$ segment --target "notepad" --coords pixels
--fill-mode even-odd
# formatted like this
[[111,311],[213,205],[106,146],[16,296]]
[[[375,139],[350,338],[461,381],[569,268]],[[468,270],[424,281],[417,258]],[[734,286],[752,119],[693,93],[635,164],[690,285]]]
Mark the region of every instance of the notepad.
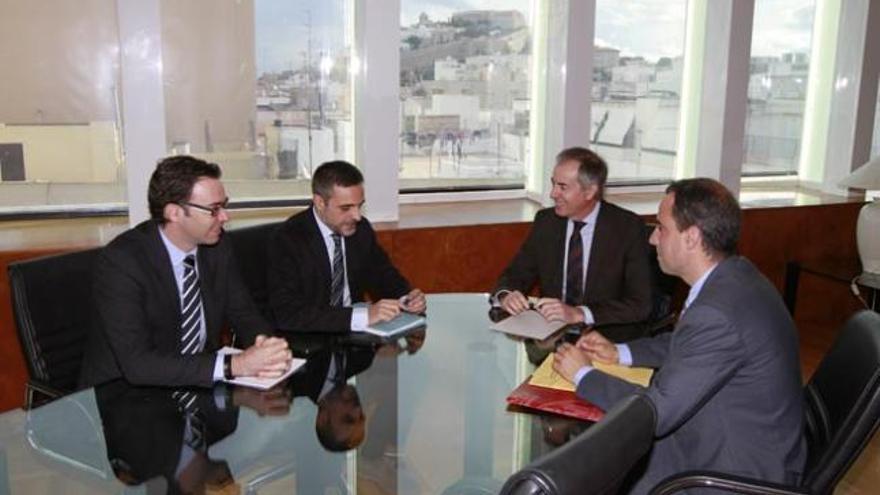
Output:
[[[307,360],[299,358],[293,358],[287,371],[279,377],[275,378],[243,377],[237,377],[231,380],[222,380],[226,383],[264,390],[270,389],[288,377],[299,369]],[[233,355],[243,352],[243,350],[226,346],[217,351],[221,355]]]
[[[549,354],[533,374],[529,384],[539,386],[561,390],[574,391],[576,386],[553,369],[553,360],[554,354]],[[649,368],[631,367],[595,362],[591,365],[598,370],[637,385],[647,387],[653,374],[653,370]]]
[[365,332],[385,338],[395,338],[402,335],[408,331],[425,325],[426,321],[426,317],[419,315],[405,312],[401,312],[396,317],[391,320],[374,324],[366,328]]

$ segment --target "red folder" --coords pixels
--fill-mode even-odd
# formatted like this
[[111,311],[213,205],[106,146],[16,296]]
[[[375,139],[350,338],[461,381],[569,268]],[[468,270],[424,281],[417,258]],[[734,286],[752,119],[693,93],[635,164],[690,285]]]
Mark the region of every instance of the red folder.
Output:
[[543,387],[529,384],[530,376],[507,397],[507,402],[510,404],[594,422],[600,420],[605,413],[596,406],[577,397],[574,392]]

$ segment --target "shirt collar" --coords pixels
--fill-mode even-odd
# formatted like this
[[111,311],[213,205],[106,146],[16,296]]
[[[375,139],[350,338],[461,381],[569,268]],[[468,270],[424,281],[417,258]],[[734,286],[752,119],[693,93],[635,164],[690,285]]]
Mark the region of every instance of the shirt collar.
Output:
[[[593,225],[594,227],[601,205],[601,201],[598,201],[592,210],[587,216],[580,220],[586,225]],[[572,222],[575,220],[571,219],[568,221]]]
[[330,238],[334,233],[321,219],[318,215],[314,207],[313,206],[312,212],[318,226],[319,230],[324,238]]
[[709,268],[693,285],[691,288],[684,304],[684,308],[687,309],[693,302],[697,298],[705,283],[710,274],[711,274],[718,265],[717,263]]
[[160,236],[172,262],[172,266],[176,266],[182,263],[185,258],[190,254],[195,255],[197,254],[198,247],[188,252],[183,251],[171,242],[164,232],[164,230],[160,225],[159,230]]

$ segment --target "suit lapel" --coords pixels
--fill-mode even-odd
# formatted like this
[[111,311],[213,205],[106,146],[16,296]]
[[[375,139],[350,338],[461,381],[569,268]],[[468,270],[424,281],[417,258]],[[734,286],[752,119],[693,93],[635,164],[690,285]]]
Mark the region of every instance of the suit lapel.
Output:
[[306,221],[306,226],[309,249],[313,251],[314,259],[317,260],[317,264],[321,280],[320,287],[324,288],[325,292],[325,299],[329,304],[330,294],[331,274],[330,257],[323,237],[314,216],[313,207],[308,210]]
[[[557,297],[560,299],[564,298],[563,290],[563,267],[566,261],[564,257],[566,250],[566,238],[567,218],[559,217],[554,214],[553,221],[549,235],[549,246],[553,246],[554,252],[562,253],[560,257],[552,262],[551,287],[555,288],[557,294],[547,294],[548,297]],[[552,255],[548,259],[553,260]]]
[[214,311],[215,307],[213,303],[216,299],[215,291],[218,287],[215,277],[217,271],[215,266],[216,262],[215,258],[208,254],[213,247],[199,246],[197,254],[198,272],[202,299],[203,315],[206,332],[206,348],[212,348],[217,346],[218,342],[213,342],[217,332],[211,331],[219,327],[217,321],[217,316]]
[[609,247],[607,242],[597,242],[597,239],[613,239],[613,234],[609,225],[609,219],[607,212],[610,207],[607,203],[602,202],[598,213],[591,243],[590,252],[585,280],[584,281],[585,285],[583,293],[583,302],[592,301],[592,295],[594,291],[594,287],[601,283],[598,275],[603,271],[602,266],[608,257],[607,251]]
[[147,255],[159,280],[160,289],[158,292],[163,300],[169,315],[174,315],[173,320],[175,321],[174,336],[178,341],[181,313],[181,307],[179,291],[175,280],[170,257],[160,236],[158,224],[150,221],[151,225],[147,229]]

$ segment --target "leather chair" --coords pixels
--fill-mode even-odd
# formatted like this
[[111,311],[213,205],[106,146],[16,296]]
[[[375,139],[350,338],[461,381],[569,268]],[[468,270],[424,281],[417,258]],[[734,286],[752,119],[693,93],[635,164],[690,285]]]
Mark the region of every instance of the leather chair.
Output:
[[101,248],[87,250],[33,259],[10,264],[8,270],[12,299],[13,312],[19,338],[30,376],[26,386],[26,409],[65,395],[76,389],[84,348],[94,318],[91,287],[92,279],[92,267]]
[[232,230],[226,233],[230,237],[243,280],[262,315],[272,322],[272,317],[269,307],[268,282],[267,278],[268,262],[268,252],[267,248],[271,234],[282,222],[269,223]]
[[880,314],[867,310],[857,313],[848,320],[833,345],[805,387],[805,425],[809,454],[802,481],[799,486],[787,486],[714,472],[687,472],[667,478],[652,490],[653,495],[663,495],[697,487],[710,487],[733,492],[755,494],[831,494],[837,484],[871,439],[880,422]]
[[649,400],[640,395],[633,395],[623,400],[608,411],[602,420],[568,443],[533,462],[509,478],[500,492],[505,495],[605,494],[616,493],[632,468],[649,450],[653,442],[656,417],[653,406]]

